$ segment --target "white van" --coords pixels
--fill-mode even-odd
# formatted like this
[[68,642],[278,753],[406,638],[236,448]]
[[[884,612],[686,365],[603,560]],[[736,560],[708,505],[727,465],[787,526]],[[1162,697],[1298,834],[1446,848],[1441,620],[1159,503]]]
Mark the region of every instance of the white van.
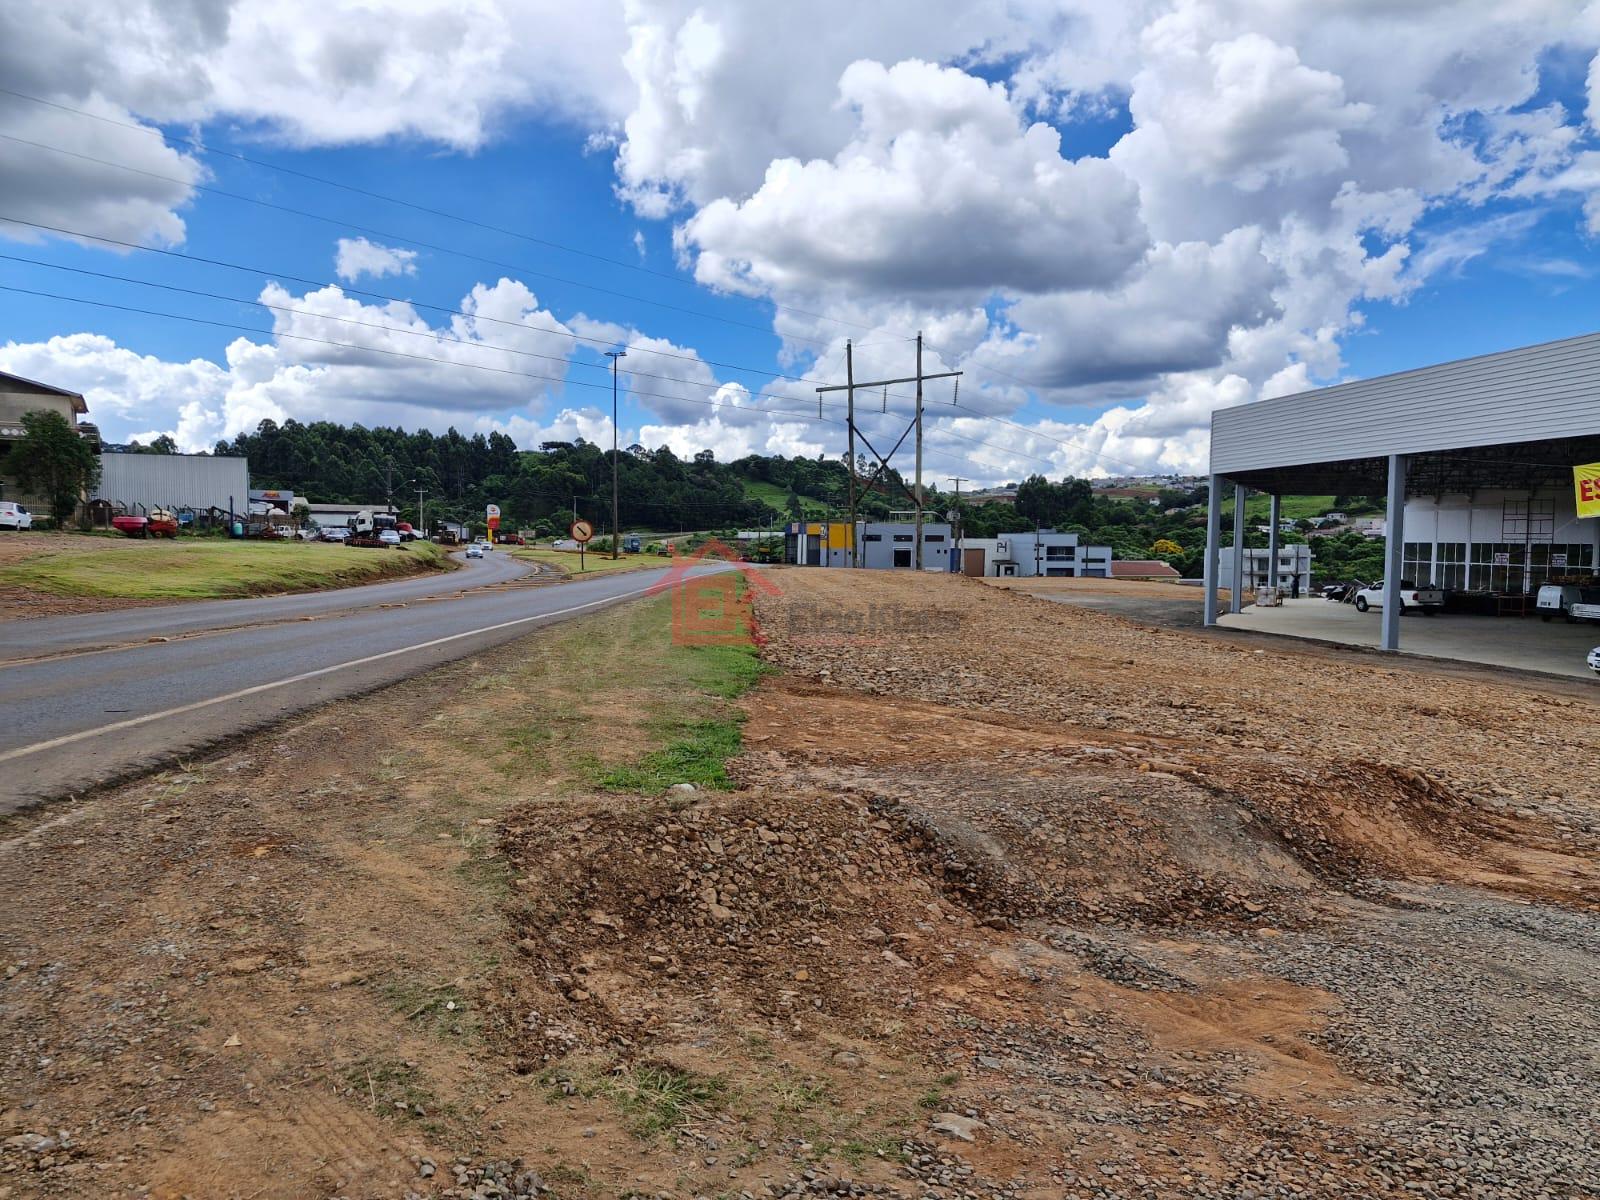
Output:
[[31,528],[32,518],[28,510],[23,506],[15,502],[0,501],[0,528],[19,530],[26,530]]

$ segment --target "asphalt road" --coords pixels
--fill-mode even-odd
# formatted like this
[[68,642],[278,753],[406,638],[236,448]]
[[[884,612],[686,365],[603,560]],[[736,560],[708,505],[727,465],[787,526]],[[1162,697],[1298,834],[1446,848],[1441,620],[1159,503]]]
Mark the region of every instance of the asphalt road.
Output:
[[[216,629],[218,604],[194,604],[128,611],[128,615],[155,622],[175,640],[0,662],[0,815],[90,787],[280,720],[287,714],[386,684],[526,634],[536,627],[642,595],[668,573],[667,568],[611,575],[549,586],[493,587],[400,608],[349,605],[309,621],[307,609],[264,601],[225,602],[267,606],[256,611],[262,623],[239,624],[237,608],[223,608],[232,627]],[[500,558],[489,558],[452,575],[454,592],[469,582],[505,580]],[[38,630],[34,645],[57,636],[58,621],[81,633],[83,617],[62,617],[22,623]],[[326,603],[331,593],[276,600]],[[368,593],[402,585],[374,585],[350,591]]]
[[[467,589],[507,582],[533,573],[534,564],[492,551],[481,560],[463,560],[461,569],[354,587],[287,595],[128,608],[123,610],[8,622],[0,626],[0,662],[60,652],[141,641],[154,636],[178,636],[196,629],[210,629],[300,618],[448,595]],[[383,553],[375,550],[354,550],[350,553]]]

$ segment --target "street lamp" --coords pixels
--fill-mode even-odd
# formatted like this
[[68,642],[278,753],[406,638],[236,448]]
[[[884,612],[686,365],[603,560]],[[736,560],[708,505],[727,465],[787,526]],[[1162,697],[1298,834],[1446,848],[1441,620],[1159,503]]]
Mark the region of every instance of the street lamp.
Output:
[[619,452],[618,447],[618,405],[617,374],[618,360],[626,355],[625,348],[603,352],[611,361],[613,380],[613,454],[612,557],[614,561],[620,557],[618,483]]

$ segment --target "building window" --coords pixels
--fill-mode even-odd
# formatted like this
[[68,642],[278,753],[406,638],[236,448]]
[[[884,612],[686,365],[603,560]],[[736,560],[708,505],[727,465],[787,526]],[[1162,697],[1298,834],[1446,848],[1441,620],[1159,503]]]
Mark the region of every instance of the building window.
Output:
[[1524,578],[1524,545],[1507,543],[1472,543],[1469,579],[1471,587],[1477,590],[1522,592]]
[[1402,579],[1418,586],[1428,586],[1433,583],[1433,543],[1408,542],[1403,544],[1403,556]]
[[1436,543],[1435,554],[1434,584],[1439,587],[1454,590],[1463,590],[1467,586],[1466,543]]
[[942,543],[946,540],[945,535],[939,534],[924,534],[924,544]]
[[1052,560],[1065,560],[1069,561],[1075,559],[1076,555],[1074,546],[1048,545],[1046,549],[1045,558]]
[[911,543],[914,539],[912,534],[893,534],[893,540],[897,543]]
[[881,542],[882,538],[882,534],[872,533],[863,534],[863,542]]
[[1572,576],[1586,576],[1593,573],[1594,563],[1594,546],[1587,544],[1575,544],[1554,543],[1547,545],[1538,545],[1531,547],[1530,587],[1536,588],[1551,579],[1560,579]]

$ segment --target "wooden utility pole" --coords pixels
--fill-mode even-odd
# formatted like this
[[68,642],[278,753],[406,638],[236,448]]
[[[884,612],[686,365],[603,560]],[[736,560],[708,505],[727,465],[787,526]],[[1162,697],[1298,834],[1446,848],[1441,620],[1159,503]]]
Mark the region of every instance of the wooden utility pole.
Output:
[[[816,387],[819,398],[819,415],[822,393],[845,391],[848,397],[847,412],[848,441],[851,457],[849,466],[853,493],[858,496],[870,490],[881,475],[890,471],[889,463],[909,435],[915,434],[916,467],[914,488],[907,489],[903,480],[896,480],[896,485],[912,499],[916,512],[914,564],[919,571],[922,565],[922,526],[924,502],[922,482],[923,383],[929,380],[960,377],[964,372],[954,371],[926,374],[922,371],[922,337],[917,335],[917,372],[914,376],[855,382],[853,375],[853,348],[847,343],[847,384]],[[855,388],[884,388],[899,383],[916,383],[916,411],[912,422],[902,433],[886,455],[879,452],[855,421],[853,395]],[[878,463],[867,478],[858,488],[855,477],[854,444],[858,436]],[[852,508],[852,524],[856,518]]]
[[849,564],[853,568],[858,566],[857,529],[857,509],[853,359],[853,344],[847,339],[846,354],[847,382],[846,386],[847,398],[848,457],[847,462],[849,509],[849,533],[850,545]]
[[923,440],[923,384],[922,335],[919,330],[916,341],[915,451],[915,471],[914,486],[916,501],[914,539],[914,569],[919,572],[923,569],[923,544],[924,492],[922,480]]

